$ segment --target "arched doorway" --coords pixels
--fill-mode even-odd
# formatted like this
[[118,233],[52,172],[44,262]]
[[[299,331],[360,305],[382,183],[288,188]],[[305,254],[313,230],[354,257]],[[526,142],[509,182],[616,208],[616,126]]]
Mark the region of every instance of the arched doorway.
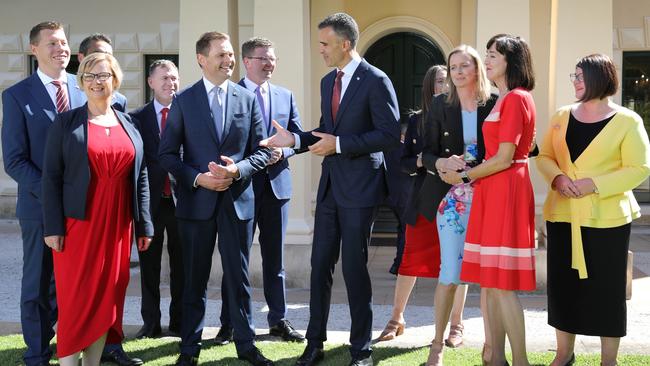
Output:
[[[420,34],[411,32],[398,32],[384,36],[370,46],[364,54],[364,58],[371,64],[385,72],[391,80],[396,91],[402,122],[407,120],[409,111],[420,109],[422,104],[420,91],[422,86],[422,80],[428,68],[433,65],[446,63],[446,59],[440,47],[433,41]],[[397,220],[394,213],[386,206],[380,206],[373,228],[373,245],[394,245],[397,231]]]

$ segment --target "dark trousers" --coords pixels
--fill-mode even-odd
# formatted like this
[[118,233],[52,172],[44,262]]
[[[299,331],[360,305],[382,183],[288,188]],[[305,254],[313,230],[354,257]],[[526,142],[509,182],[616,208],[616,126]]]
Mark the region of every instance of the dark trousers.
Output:
[[181,353],[196,356],[200,354],[202,330],[203,332],[207,294],[207,284],[209,279],[215,242],[218,233],[218,247],[221,257],[223,271],[226,283],[229,312],[234,330],[234,340],[238,354],[248,351],[254,346],[254,329],[251,310],[251,289],[248,274],[249,253],[252,240],[252,220],[240,220],[237,216],[232,199],[228,196],[224,197],[228,192],[222,194],[213,217],[207,220],[198,220],[178,219],[179,229],[183,245],[183,255],[184,281],[181,336]]
[[397,220],[397,225],[396,229],[397,233],[396,244],[396,255],[394,259],[393,266],[397,271],[401,263],[402,258],[404,250],[405,240],[405,236],[406,224],[403,213],[405,209],[403,206],[397,206],[389,204],[387,206],[392,210]]
[[57,320],[57,310],[53,270],[52,252],[50,248],[45,245],[43,237],[43,225],[41,220],[19,220],[23,244],[23,271],[22,275],[20,307],[21,311],[21,323],[23,336],[27,349],[24,355],[24,363],[29,366],[48,361],[52,357],[52,352],[49,347],[49,342],[54,336],[53,326]]
[[[269,328],[275,325],[286,318],[286,310],[285,272],[283,262],[284,239],[288,220],[289,199],[277,199],[272,189],[268,174],[261,172],[253,176],[253,181],[255,193],[255,220],[253,226],[259,228],[259,239],[262,261],[264,296],[269,309],[267,317]],[[231,326],[228,305],[225,277],[222,281],[222,298],[223,304],[220,318],[222,326]]]
[[371,352],[370,348],[372,324],[372,293],[370,277],[367,268],[368,246],[375,208],[346,208],[337,204],[330,188],[326,193],[322,201],[317,204],[315,216],[314,239],[312,248],[311,265],[310,318],[306,336],[310,344],[321,347],[326,338],[327,324],[329,313],[333,272],[340,253],[342,257],[342,271],[346,286],[351,317],[350,352],[353,358],[367,357]]
[[167,250],[169,255],[171,303],[169,310],[170,320],[169,324],[171,328],[179,329],[181,324],[183,277],[183,266],[180,239],[175,214],[175,207],[173,198],[160,198],[159,208],[154,217],[154,236],[147,251],[138,252],[140,261],[142,298],[141,309],[141,314],[145,325],[152,326],[160,325],[161,314],[160,307],[160,284],[161,262],[165,232],[167,232]]

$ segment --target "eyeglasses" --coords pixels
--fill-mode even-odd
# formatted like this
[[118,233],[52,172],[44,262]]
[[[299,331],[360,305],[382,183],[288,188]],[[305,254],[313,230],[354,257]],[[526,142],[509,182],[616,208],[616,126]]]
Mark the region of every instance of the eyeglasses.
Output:
[[259,60],[265,63],[274,63],[278,61],[279,60],[278,58],[270,57],[251,56],[247,56],[246,58]]
[[95,80],[99,80],[97,81],[103,82],[107,80],[113,76],[113,75],[114,74],[105,72],[101,73],[93,74],[95,73],[84,72],[81,77],[84,82],[92,82]]
[[581,74],[571,73],[569,75],[571,82],[577,82],[575,81],[581,82],[585,81],[582,73]]

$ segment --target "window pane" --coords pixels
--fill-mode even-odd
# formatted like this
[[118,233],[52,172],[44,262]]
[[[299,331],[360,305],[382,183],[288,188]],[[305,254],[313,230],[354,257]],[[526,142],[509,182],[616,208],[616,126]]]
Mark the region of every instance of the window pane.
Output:
[[[644,51],[640,52],[623,52],[623,64],[622,97],[623,105],[639,114],[643,119],[646,131],[650,131],[650,52]],[[650,202],[650,185],[648,179],[635,190],[635,196],[639,201]]]

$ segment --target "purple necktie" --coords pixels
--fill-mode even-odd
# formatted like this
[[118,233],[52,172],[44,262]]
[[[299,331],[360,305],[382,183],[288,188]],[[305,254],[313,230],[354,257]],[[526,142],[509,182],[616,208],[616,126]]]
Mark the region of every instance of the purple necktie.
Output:
[[262,115],[267,127],[267,130],[270,130],[270,127],[268,118],[266,115],[266,110],[264,100],[261,93],[261,88],[259,85],[255,90],[256,98],[257,96],[258,103],[261,109]]

